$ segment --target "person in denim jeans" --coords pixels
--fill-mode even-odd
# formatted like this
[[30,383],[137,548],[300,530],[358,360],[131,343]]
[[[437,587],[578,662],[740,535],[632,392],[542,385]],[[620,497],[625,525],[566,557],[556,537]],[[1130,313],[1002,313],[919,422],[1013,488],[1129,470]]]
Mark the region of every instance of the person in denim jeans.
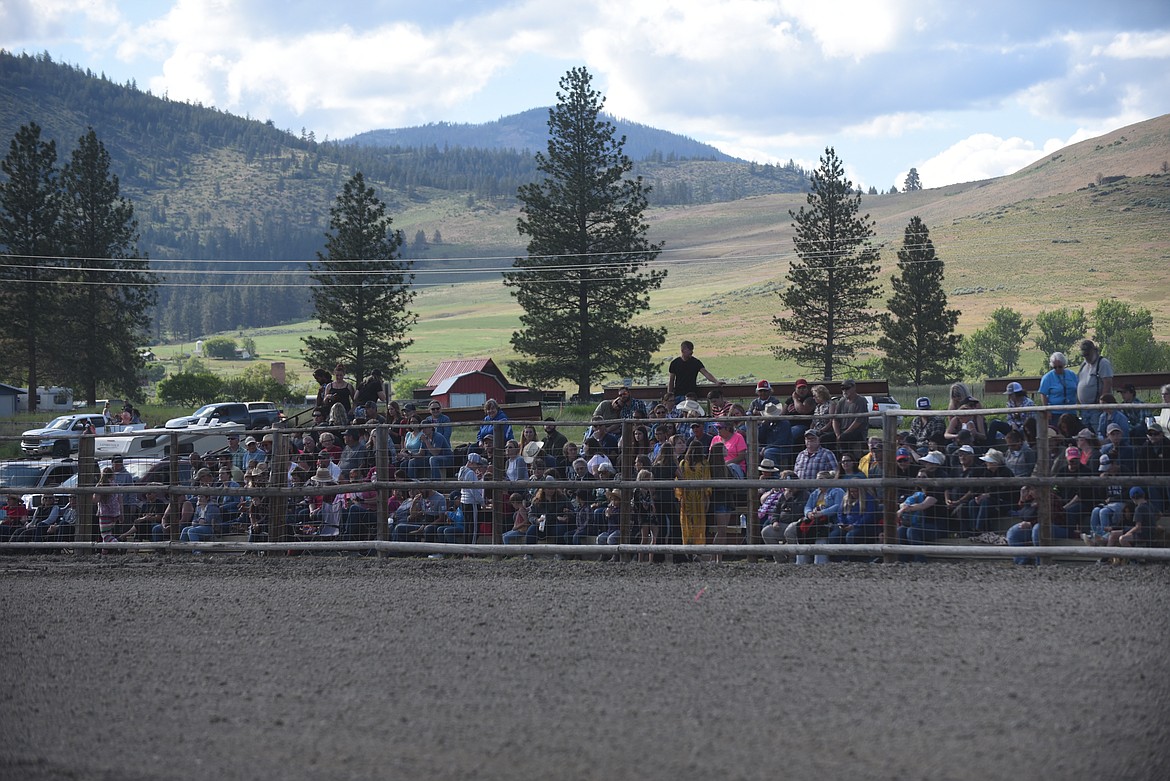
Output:
[[[805,505],[802,519],[789,525],[783,533],[788,544],[813,543],[822,538],[826,538],[831,527],[840,522],[840,515],[845,498],[845,489],[835,482],[836,474],[831,471],[817,472],[816,479],[827,484],[816,488],[810,493]],[[810,558],[807,554],[797,554],[796,564],[808,564]],[[826,554],[817,554],[813,562],[819,564],[829,562]]]
[[[923,486],[916,486],[916,491],[908,497],[899,507],[896,513],[899,524],[897,531],[897,540],[899,544],[912,545],[925,545],[937,539],[941,534],[937,521],[941,501],[938,489],[929,489]],[[926,557],[918,555],[913,556],[901,555],[900,561],[913,561],[925,563]],[[918,476],[923,479],[928,476],[926,472],[920,472]]]
[[829,544],[846,544],[877,543],[881,531],[881,519],[877,509],[877,503],[870,492],[852,486],[847,489],[839,522],[830,529],[828,539]]
[[220,508],[208,495],[198,495],[193,517],[190,525],[181,530],[180,537],[180,542],[195,542],[212,540],[217,532],[221,521]]
[[522,494],[517,492],[510,495],[509,500],[513,509],[513,528],[504,533],[502,538],[504,544],[522,544],[526,542],[526,534],[530,524],[528,509]]
[[[1022,519],[1009,528],[1006,534],[1008,544],[1012,546],[1040,546],[1041,527],[1037,519],[1039,502],[1045,497],[1052,503],[1051,522],[1050,530],[1052,538],[1072,538],[1076,531],[1065,524],[1065,517],[1059,506],[1059,501],[1051,490],[1039,491],[1030,485],[1021,488],[1018,508],[1012,511],[1012,516]],[[1013,558],[1016,564],[1025,565],[1037,562],[1034,557],[1018,556]]]
[[[1125,505],[1125,487],[1111,483],[1106,486],[1104,500],[1093,507],[1090,513],[1090,533],[1082,535],[1082,541],[1092,545],[1095,540],[1107,539],[1112,528],[1119,528],[1123,522]],[[1120,460],[1114,459],[1107,455],[1100,456],[1098,471],[1102,478],[1107,480],[1121,473],[1122,467]]]

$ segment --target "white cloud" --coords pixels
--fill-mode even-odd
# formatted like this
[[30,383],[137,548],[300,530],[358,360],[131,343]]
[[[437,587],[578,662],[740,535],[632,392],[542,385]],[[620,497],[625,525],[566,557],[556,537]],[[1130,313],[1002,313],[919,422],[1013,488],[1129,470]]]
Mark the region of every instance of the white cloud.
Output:
[[834,2],[808,2],[804,0],[783,0],[779,4],[785,13],[795,18],[799,26],[809,31],[825,55],[830,58],[851,58],[858,60],[877,53],[888,51],[896,45],[901,27],[915,27],[915,20],[904,12],[904,6],[909,4],[892,0],[838,0]]
[[1018,137],[1002,138],[989,133],[978,133],[965,138],[917,166],[921,179],[932,187],[937,187],[955,183],[981,180],[1010,174],[1033,162],[1048,149],[1038,150],[1033,142]]
[[1094,48],[1093,53],[1120,59],[1157,58],[1170,58],[1170,33],[1160,31],[1147,33],[1122,33],[1117,35],[1107,46]]
[[863,123],[852,125],[843,129],[843,135],[855,138],[889,138],[902,136],[911,132],[939,127],[943,124],[938,118],[921,113],[899,113],[876,116]]

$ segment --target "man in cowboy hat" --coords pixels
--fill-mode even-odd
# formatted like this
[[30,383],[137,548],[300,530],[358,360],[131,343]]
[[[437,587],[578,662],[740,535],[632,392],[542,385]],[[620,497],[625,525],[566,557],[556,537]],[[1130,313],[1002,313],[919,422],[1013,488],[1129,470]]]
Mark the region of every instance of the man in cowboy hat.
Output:
[[760,454],[762,458],[780,464],[788,464],[792,462],[793,428],[792,423],[784,414],[784,407],[776,402],[765,405],[762,410],[763,419],[758,429],[758,440],[760,444]]
[[541,441],[529,441],[521,451],[521,456],[525,463],[531,465],[539,459],[543,462],[542,454],[544,443]]
[[[298,516],[298,539],[320,539],[340,536],[342,504],[341,493],[324,493],[319,495],[308,496],[306,506]],[[337,481],[328,467],[319,467],[307,485],[318,487],[329,487],[337,485]]]
[[[1007,517],[1013,502],[1014,489],[996,484],[985,484],[982,490],[968,503],[968,521],[971,527],[971,531],[977,534],[998,533],[1003,532],[999,527],[1001,519]],[[1005,466],[1005,458],[1002,451],[992,448],[978,459],[985,465],[982,477],[994,479],[1011,476]]]

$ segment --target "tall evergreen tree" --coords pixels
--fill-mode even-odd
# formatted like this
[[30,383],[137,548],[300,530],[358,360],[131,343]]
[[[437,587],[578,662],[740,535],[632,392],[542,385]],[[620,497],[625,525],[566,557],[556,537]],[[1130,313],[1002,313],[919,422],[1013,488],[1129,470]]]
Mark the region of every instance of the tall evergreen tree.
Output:
[[386,214],[386,206],[366,184],[362,172],[357,172],[346,182],[330,212],[330,226],[324,254],[318,252],[318,262],[310,264],[311,277],[318,284],[310,290],[320,327],[333,331],[329,336],[304,338],[302,353],[310,364],[317,367],[330,367],[339,362],[347,365],[355,377],[362,378],[376,367],[391,377],[402,368],[401,353],[413,342],[405,335],[418,319],[408,308],[415,294],[411,287],[410,262],[397,260],[403,238],[401,232],[391,230],[392,219]]
[[897,253],[899,274],[892,277],[893,294],[888,302],[888,313],[882,323],[883,336],[878,339],[878,347],[885,352],[887,366],[893,375],[908,378],[915,385],[942,383],[954,376],[955,364],[959,356],[960,337],[954,333],[960,310],[947,308],[947,298],[943,287],[944,263],[937,258],[928,228],[918,216],[913,216],[905,229],[902,246]]
[[791,347],[777,346],[772,350],[779,359],[791,358],[801,365],[819,371],[825,380],[832,380],[839,365],[849,365],[860,347],[871,344],[882,317],[869,307],[879,291],[875,281],[880,272],[877,250],[871,246],[875,223],[866,215],[859,217],[861,196],[854,193],[852,183],[845,178],[843,167],[833,148],[827,148],[819,168],[812,174],[807,206],[790,213],[795,231],[794,244],[798,259],[792,263],[787,275],[787,286],[779,294],[782,305],[790,313],[772,320],[780,334],[789,336],[795,344]]
[[0,165],[5,178],[0,183],[0,246],[5,254],[0,257],[0,308],[6,313],[0,320],[0,340],[6,343],[4,353],[10,355],[8,372],[27,377],[29,411],[35,411],[40,364],[58,330],[62,287],[52,283],[58,280],[61,202],[55,141],[41,141],[41,129],[35,122],[21,127],[10,143],[9,152]]
[[64,293],[69,316],[62,321],[62,332],[71,348],[66,355],[58,354],[54,363],[54,374],[82,389],[89,404],[96,404],[99,383],[133,398],[139,394],[140,348],[146,338],[157,291],[146,260],[139,255],[137,225],[132,204],[120,195],[119,178],[110,173],[110,156],[92,128],[80,140],[61,176],[63,196],[62,240],[75,271],[69,272],[70,283]]
[[922,184],[916,168],[912,167],[905,178],[903,189],[906,192],[917,191],[922,189]]
[[514,349],[529,359],[512,362],[510,370],[517,379],[540,386],[565,378],[576,385],[578,395],[588,395],[592,384],[611,374],[631,375],[643,368],[665,339],[665,329],[632,323],[633,316],[649,309],[649,292],[659,288],[667,271],[646,269],[663,247],[648,240],[644,217],[649,189],[640,178],[626,177],[634,165],[623,152],[624,136],[616,140],[614,126],[600,117],[605,99],[590,87],[592,78],[585,68],[575,68],[561,78],[557,104],[549,112],[547,153],[536,154],[537,167],[545,179],[518,188],[522,214],[517,230],[528,238],[527,257],[517,258],[504,280],[523,309],[521,330],[511,336]]

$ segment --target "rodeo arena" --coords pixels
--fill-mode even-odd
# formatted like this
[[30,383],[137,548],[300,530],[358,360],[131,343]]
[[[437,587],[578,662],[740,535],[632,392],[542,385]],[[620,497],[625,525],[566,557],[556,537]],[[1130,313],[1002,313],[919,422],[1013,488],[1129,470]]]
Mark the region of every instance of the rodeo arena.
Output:
[[511,384],[489,358],[447,362],[407,400],[319,369],[317,399],[293,415],[243,403],[213,405],[167,423],[135,421],[131,405],[77,425],[71,440],[20,436],[27,458],[0,467],[58,474],[31,487],[0,481],[7,498],[0,534],[3,633],[0,779],[760,778],[989,779],[1166,779],[1170,767],[1170,374],[1118,374],[1097,405],[1046,392],[1041,377],[987,379],[979,399],[962,382],[950,386],[948,404],[893,398],[885,380],[607,387],[589,419],[564,419],[564,399]]

